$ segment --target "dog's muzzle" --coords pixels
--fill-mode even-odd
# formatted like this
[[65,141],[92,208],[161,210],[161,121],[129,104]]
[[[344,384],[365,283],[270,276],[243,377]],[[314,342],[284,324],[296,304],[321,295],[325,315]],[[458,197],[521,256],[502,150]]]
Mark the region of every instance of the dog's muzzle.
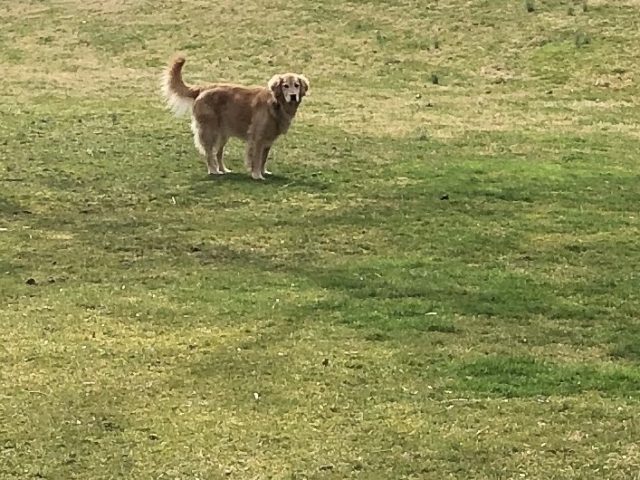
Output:
[[292,103],[298,103],[299,101],[298,96],[296,95],[291,95],[289,99],[289,102]]

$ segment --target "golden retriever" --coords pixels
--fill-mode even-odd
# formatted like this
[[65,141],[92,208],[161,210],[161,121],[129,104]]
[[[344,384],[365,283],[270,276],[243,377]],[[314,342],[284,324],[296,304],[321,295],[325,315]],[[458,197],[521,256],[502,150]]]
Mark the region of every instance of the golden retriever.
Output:
[[216,84],[193,86],[185,84],[182,78],[182,69],[186,59],[178,55],[163,73],[162,90],[168,106],[178,115],[185,114],[190,110],[192,115],[192,129],[196,147],[200,153],[204,155],[209,174],[223,174],[230,171],[225,167],[223,160],[224,148],[229,138],[234,137],[247,141],[245,161],[253,179],[264,180],[264,175],[271,174],[266,168],[267,158],[271,147],[278,136],[287,132],[302,100],[309,88],[309,81],[302,75],[290,73],[275,75],[270,79],[266,87],[251,87],[229,84]]

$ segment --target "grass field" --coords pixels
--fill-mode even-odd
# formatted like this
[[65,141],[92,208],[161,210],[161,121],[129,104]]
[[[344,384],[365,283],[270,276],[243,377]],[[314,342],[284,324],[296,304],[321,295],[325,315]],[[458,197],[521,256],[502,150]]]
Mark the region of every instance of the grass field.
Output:
[[[29,0],[0,3],[0,66],[0,480],[48,479],[640,479],[640,246],[640,87],[640,1],[433,0],[285,2]],[[231,143],[226,162],[236,173],[211,180],[193,145],[188,121],[168,114],[158,93],[158,74],[175,51],[186,53],[185,78],[192,82],[221,80],[263,85],[275,73],[292,70],[308,75],[312,89],[288,135],[275,144],[271,166],[276,176],[263,183],[252,182],[242,166],[243,144]]]

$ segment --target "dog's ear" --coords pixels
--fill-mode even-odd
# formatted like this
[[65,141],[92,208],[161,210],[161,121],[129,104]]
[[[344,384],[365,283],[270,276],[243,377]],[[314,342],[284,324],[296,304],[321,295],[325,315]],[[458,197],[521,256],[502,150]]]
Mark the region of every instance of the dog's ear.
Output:
[[298,75],[298,78],[300,82],[301,86],[301,94],[302,96],[306,95],[308,90],[309,90],[310,86],[309,80],[303,75]]
[[275,94],[273,95],[277,95],[278,90],[281,86],[282,82],[282,77],[279,75],[275,75],[269,80],[268,84],[268,88]]

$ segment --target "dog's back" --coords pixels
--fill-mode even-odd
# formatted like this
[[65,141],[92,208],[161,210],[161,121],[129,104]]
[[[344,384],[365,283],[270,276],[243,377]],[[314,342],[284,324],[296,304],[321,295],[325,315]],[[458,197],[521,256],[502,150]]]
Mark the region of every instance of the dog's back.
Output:
[[256,119],[256,115],[261,115],[261,109],[268,116],[269,103],[272,97],[271,93],[264,87],[247,87],[235,85],[218,85],[214,88],[205,90],[195,99],[192,112],[195,121],[202,125],[208,125],[227,137],[236,137],[247,140],[251,125]]

